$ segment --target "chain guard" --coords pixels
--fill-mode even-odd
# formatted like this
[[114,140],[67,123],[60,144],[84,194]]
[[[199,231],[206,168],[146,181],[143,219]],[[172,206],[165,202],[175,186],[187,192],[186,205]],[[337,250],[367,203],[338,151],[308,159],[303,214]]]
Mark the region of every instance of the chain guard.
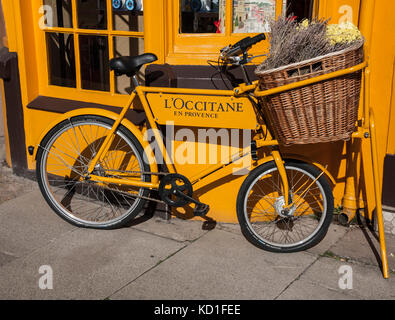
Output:
[[193,192],[193,187],[190,181],[184,176],[180,174],[167,174],[161,179],[158,191],[161,199],[167,204],[174,207],[182,207],[188,204],[191,201],[189,201],[178,194],[176,194],[180,192],[192,198]]

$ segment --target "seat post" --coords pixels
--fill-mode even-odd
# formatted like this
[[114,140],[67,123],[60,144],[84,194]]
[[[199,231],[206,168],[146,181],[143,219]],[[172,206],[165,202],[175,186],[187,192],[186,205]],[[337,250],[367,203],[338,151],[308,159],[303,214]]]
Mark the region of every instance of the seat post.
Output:
[[132,80],[135,87],[141,86],[140,85],[139,81],[138,79],[136,75],[136,74],[132,76]]

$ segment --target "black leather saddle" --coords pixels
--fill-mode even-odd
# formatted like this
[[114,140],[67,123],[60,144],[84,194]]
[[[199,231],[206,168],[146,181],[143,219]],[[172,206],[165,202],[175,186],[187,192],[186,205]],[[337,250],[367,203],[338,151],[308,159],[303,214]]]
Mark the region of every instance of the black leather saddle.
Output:
[[156,55],[151,53],[145,53],[140,55],[132,57],[128,56],[124,56],[116,58],[110,60],[110,69],[115,71],[115,76],[120,76],[125,74],[130,77],[134,76],[144,64],[152,63],[158,59]]

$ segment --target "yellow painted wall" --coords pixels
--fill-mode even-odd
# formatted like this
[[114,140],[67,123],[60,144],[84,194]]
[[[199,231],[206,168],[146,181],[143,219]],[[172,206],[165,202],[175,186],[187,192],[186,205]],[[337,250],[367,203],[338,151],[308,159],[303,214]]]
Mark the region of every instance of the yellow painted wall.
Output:
[[352,22],[356,25],[358,25],[360,6],[360,0],[320,0],[319,5],[319,16],[326,19],[330,18],[330,23],[339,23],[348,21]]

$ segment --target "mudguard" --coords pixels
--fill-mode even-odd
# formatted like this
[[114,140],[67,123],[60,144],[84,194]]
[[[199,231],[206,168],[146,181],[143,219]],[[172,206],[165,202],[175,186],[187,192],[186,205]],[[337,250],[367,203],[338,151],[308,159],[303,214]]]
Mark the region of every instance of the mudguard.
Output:
[[[284,161],[289,160],[296,160],[304,162],[312,165],[316,167],[320,170],[324,172],[325,176],[327,176],[334,187],[335,184],[336,186],[336,181],[333,176],[324,166],[317,162],[311,160],[300,155],[294,154],[284,154],[286,155],[282,155]],[[257,161],[257,164],[260,165],[266,162],[271,161],[274,159],[270,156],[264,158]]]

